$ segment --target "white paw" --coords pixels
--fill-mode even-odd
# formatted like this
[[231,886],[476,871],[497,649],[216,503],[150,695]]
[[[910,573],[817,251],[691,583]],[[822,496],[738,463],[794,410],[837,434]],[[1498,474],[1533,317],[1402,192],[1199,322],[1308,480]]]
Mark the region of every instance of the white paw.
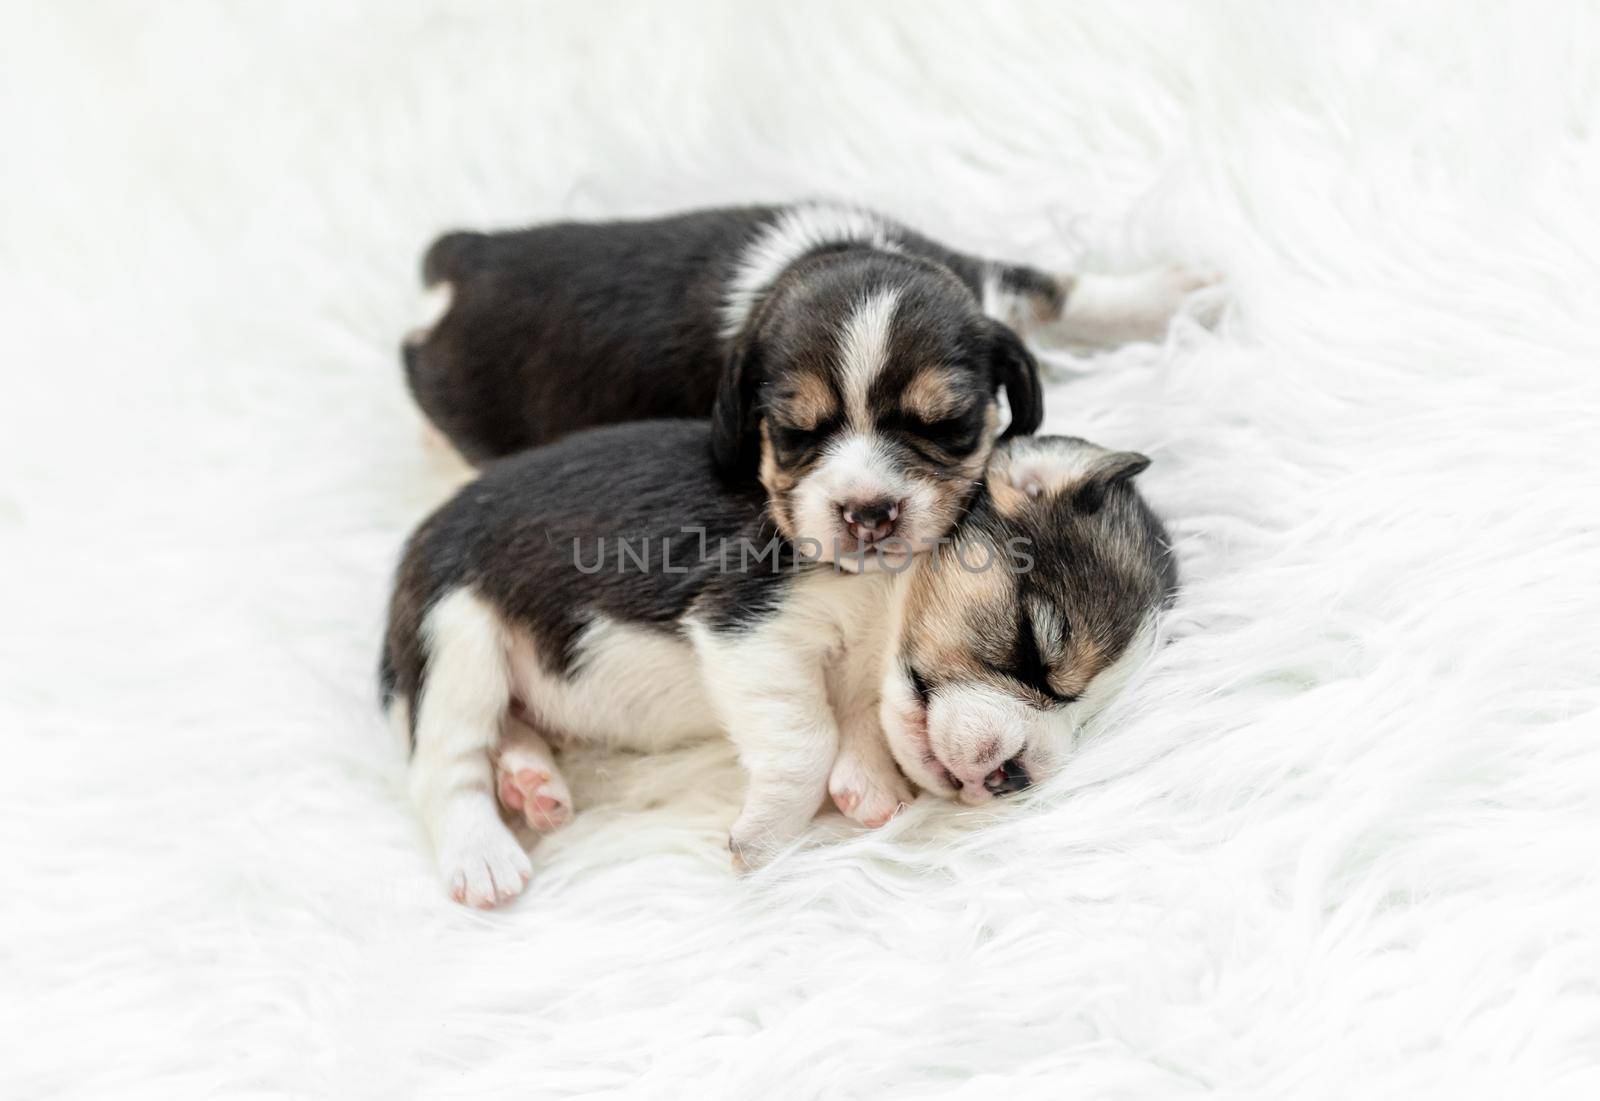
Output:
[[486,909],[516,897],[531,878],[532,870],[527,856],[515,838],[497,818],[489,818],[452,833],[439,846],[438,860],[448,890],[455,900],[469,906]]
[[1213,272],[1204,272],[1182,265],[1170,265],[1141,272],[1131,278],[1125,303],[1126,313],[1127,339],[1161,340],[1190,294],[1220,282],[1220,275]]
[[[728,845],[735,871],[742,873],[753,871],[764,866],[791,844],[802,834],[809,819],[805,818],[795,821],[776,821],[771,818],[758,816],[746,811],[741,814],[730,830]],[[812,802],[811,809],[815,809],[816,803]]]
[[1160,289],[1160,293],[1170,301],[1181,302],[1189,293],[1222,283],[1221,272],[1193,268],[1183,264],[1173,264],[1151,270],[1145,275],[1153,280]]
[[828,789],[834,804],[850,820],[863,827],[876,828],[887,823],[903,805],[908,805],[914,798],[909,786],[891,762],[874,767],[854,754],[840,754],[830,774]]
[[514,751],[507,751],[496,761],[496,787],[500,802],[509,811],[522,814],[529,827],[539,833],[552,832],[570,821],[573,810],[572,798],[563,777],[550,762],[533,758],[523,759]]
[[1166,265],[1126,275],[1086,274],[1079,276],[1067,304],[1061,327],[1064,335],[1075,341],[1108,345],[1137,341],[1158,341],[1163,339],[1171,323],[1191,294],[1222,282],[1220,274],[1180,265]]

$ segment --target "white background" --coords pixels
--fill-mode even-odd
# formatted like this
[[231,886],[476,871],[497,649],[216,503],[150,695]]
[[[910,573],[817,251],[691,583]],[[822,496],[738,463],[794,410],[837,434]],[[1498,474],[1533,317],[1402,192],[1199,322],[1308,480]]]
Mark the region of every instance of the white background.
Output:
[[[135,1096],[1152,1096],[1595,1095],[1600,1089],[1600,742],[1600,461],[1600,19],[1592,6],[1443,4],[121,4],[5,4],[0,22],[0,1094]],[[1225,271],[1232,305],[1215,333],[1184,322],[1166,344],[1055,362],[1048,426],[1155,456],[1144,485],[1177,536],[1187,587],[1166,649],[1057,785],[995,815],[921,803],[876,837],[820,821],[813,846],[753,880],[735,880],[721,848],[740,782],[721,744],[662,760],[576,760],[578,822],[535,852],[530,891],[503,914],[468,913],[444,898],[404,795],[404,755],[378,720],[373,675],[388,574],[404,534],[452,485],[401,388],[395,348],[415,309],[417,255],[435,231],[813,195],[871,203],[955,245],[1039,263],[1116,269],[1176,258]]]

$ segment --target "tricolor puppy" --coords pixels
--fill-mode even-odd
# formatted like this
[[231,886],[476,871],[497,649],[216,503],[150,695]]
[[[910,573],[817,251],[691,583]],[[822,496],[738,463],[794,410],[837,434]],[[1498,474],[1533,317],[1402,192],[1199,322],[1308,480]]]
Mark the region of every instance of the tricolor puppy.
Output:
[[[1137,452],[1113,452],[1073,437],[1018,439],[998,448],[986,476],[985,490],[946,543],[906,572],[890,602],[892,650],[882,666],[880,719],[901,772],[919,787],[974,805],[1058,772],[1077,728],[1107,704],[1126,683],[1156,643],[1157,615],[1176,593],[1177,573],[1164,528],[1130,483],[1150,462]],[[1015,568],[985,569],[983,564],[1009,562]]]
[[384,701],[412,743],[411,787],[449,889],[459,901],[487,907],[517,894],[530,876],[529,860],[501,816],[499,803],[540,831],[562,825],[573,811],[551,745],[574,741],[647,750],[722,731],[735,741],[749,785],[729,839],[736,861],[752,867],[798,837],[828,794],[854,822],[878,826],[912,795],[907,782],[975,804],[1022,788],[1060,769],[1074,729],[1107,700],[1148,652],[1176,578],[1162,528],[1129,483],[1147,460],[1073,439],[1042,438],[1005,443],[949,541],[895,569],[855,576],[801,558],[773,524],[759,486],[725,482],[706,459],[713,429],[704,422],[659,420],[595,429],[496,463],[422,524],[408,543],[397,575],[382,663]]
[[[1172,267],[1132,276],[1060,275],[964,255],[876,214],[847,206],[809,203],[705,211],[646,221],[558,224],[499,234],[454,233],[437,240],[423,262],[435,315],[407,339],[403,355],[410,387],[423,411],[469,462],[482,463],[590,426],[662,416],[713,417],[713,452],[724,475],[758,477],[769,493],[780,532],[823,560],[840,560],[871,547],[897,554],[925,549],[952,525],[996,438],[1033,433],[1043,416],[1038,367],[1018,334],[1052,343],[1113,343],[1160,336],[1185,294],[1206,281]],[[1010,420],[1002,427],[998,391],[1006,392]]]

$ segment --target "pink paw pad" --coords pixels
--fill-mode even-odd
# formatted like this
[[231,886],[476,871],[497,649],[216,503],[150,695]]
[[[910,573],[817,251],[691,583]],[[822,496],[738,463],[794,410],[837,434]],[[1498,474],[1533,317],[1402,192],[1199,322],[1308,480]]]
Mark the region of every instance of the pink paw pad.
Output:
[[863,817],[862,824],[868,828],[880,828],[889,822],[899,810],[902,804],[896,803],[893,808],[879,813]]
[[856,824],[868,828],[879,828],[894,818],[902,806],[909,805],[913,796],[899,775],[873,776],[857,762],[841,759],[836,765],[829,782],[829,794],[838,810]]
[[530,828],[540,832],[548,832],[565,825],[570,816],[570,808],[562,790],[557,787],[547,772],[524,768],[513,773],[501,772],[498,778],[498,794],[503,805],[509,810],[521,812]]

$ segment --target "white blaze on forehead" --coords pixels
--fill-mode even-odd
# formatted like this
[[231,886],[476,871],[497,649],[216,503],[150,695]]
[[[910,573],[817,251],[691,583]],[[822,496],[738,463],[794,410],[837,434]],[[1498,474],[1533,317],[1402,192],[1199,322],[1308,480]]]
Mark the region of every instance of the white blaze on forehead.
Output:
[[1067,621],[1058,608],[1044,600],[1024,598],[1024,606],[1029,616],[1037,647],[1043,660],[1048,664],[1052,664],[1061,658],[1067,639]]
[[722,337],[734,338],[743,327],[757,299],[777,280],[786,268],[807,253],[832,243],[863,242],[883,251],[899,251],[895,226],[868,211],[839,204],[809,203],[787,208],[743,249],[736,272],[727,287],[722,312]]
[[870,435],[851,433],[843,436],[827,449],[826,457],[816,470],[840,502],[858,498],[898,497],[907,489],[906,480],[878,439]]
[[883,369],[888,357],[891,333],[900,293],[898,288],[888,287],[874,292],[863,299],[841,326],[839,349],[840,379],[848,419],[859,430],[868,430],[871,424],[868,403],[868,394],[873,381]]

